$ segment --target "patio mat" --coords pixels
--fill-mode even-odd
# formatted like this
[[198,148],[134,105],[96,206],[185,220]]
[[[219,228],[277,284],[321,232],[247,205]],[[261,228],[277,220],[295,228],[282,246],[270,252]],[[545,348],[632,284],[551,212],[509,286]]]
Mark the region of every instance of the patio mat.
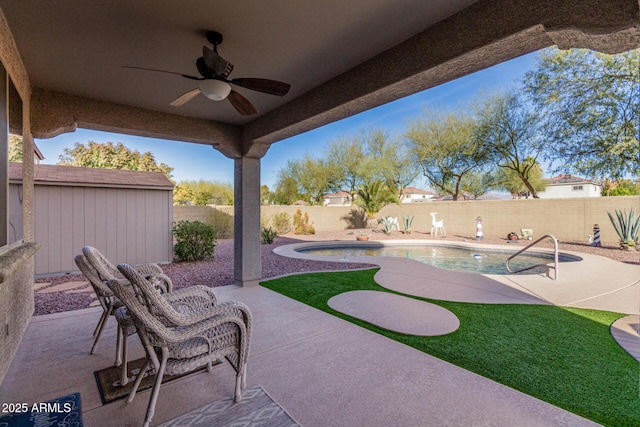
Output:
[[[80,393],[75,393],[45,402],[34,403],[30,405],[20,404],[16,412],[0,417],[0,426],[19,427],[43,427],[56,426],[79,427],[83,427]],[[21,410],[26,408],[26,412]]]
[[[120,367],[113,366],[94,372],[94,376],[96,380],[102,403],[105,404],[127,397],[132,389],[136,378],[145,364],[145,358],[141,358],[128,362],[128,372],[129,382],[124,386],[120,386]],[[146,390],[151,388],[155,380],[155,375],[149,372],[152,368],[146,372],[137,392]],[[165,375],[162,382],[163,384],[194,372],[200,371],[206,369],[206,366],[193,371],[178,375]],[[223,362],[218,361],[213,363],[214,366]]]
[[292,417],[259,386],[255,386],[244,391],[242,395],[242,400],[238,403],[234,403],[232,396],[209,404],[160,425],[159,427],[197,426],[208,427],[212,426],[221,427],[241,426],[262,427],[290,427],[301,426]]

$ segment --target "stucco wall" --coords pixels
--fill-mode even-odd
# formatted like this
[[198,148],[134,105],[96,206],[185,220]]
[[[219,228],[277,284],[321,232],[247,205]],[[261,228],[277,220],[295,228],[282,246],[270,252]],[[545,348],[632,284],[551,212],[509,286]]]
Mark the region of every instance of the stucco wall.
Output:
[[[33,313],[34,307],[33,289],[34,255],[38,248],[37,244],[28,243],[13,247],[0,257],[0,383],[3,380]],[[28,242],[33,239],[33,141],[30,130],[30,91],[31,85],[25,68],[21,60],[14,41],[3,14],[0,12],[0,60],[14,84],[22,100],[23,146],[25,167],[24,171],[22,199],[23,213],[23,239]]]
[[26,328],[32,316],[34,308],[33,287],[33,256],[39,245],[35,243],[26,243],[0,255],[0,381],[4,378],[9,366]]
[[[401,225],[403,215],[414,215],[413,230],[417,232],[430,232],[431,220],[430,212],[437,212],[437,220],[442,219],[449,236],[474,237],[476,232],[475,218],[479,216],[483,219],[483,233],[487,236],[506,236],[510,232],[520,232],[521,227],[534,229],[534,236],[552,234],[562,241],[588,241],[588,235],[593,234],[593,224],[599,224],[601,231],[601,241],[605,244],[617,245],[618,241],[617,235],[607,215],[607,211],[612,212],[616,209],[638,209],[640,197],[613,197],[558,199],[548,200],[536,199],[487,201],[431,202],[387,206],[380,211],[378,218],[386,216],[397,216]],[[345,206],[261,206],[261,214],[262,218],[268,218],[279,212],[287,212],[292,218],[297,209],[309,214],[310,221],[317,230],[331,230],[363,227],[358,207]],[[174,214],[175,222],[183,219],[207,221],[212,211],[222,207],[176,207]],[[230,213],[229,208],[225,207],[225,212]]]

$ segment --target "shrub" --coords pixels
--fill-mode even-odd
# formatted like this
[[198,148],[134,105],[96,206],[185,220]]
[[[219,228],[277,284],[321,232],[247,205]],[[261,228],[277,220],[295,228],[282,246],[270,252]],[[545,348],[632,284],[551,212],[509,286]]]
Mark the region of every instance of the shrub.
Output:
[[234,227],[233,207],[218,207],[220,206],[211,209],[211,213],[207,219],[206,223],[212,226],[216,231],[216,238],[225,239],[233,237]]
[[262,228],[260,229],[269,227],[271,224],[271,218],[265,215],[261,214],[260,217],[260,227]]
[[276,232],[280,235],[285,234],[291,231],[291,219],[289,214],[285,212],[281,212],[274,215],[272,219],[272,224]]
[[213,258],[217,232],[213,227],[202,222],[198,221],[184,221],[175,222],[172,230],[176,240],[174,248],[174,252],[180,261],[195,261]]
[[271,227],[262,227],[261,232],[261,240],[263,244],[272,244],[278,234],[276,230],[275,230]]
[[293,219],[294,234],[301,235],[306,235],[315,234],[315,230],[313,226],[309,222],[309,217],[307,212],[303,215],[300,209],[297,209],[296,213],[294,214]]

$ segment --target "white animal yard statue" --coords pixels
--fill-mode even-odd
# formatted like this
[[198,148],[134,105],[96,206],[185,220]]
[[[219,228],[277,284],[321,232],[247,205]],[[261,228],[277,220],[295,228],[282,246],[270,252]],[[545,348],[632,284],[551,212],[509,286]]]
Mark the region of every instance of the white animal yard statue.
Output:
[[445,228],[443,224],[443,220],[437,221],[436,222],[436,218],[437,212],[431,212],[430,215],[432,216],[432,220],[431,235],[433,236],[435,230],[435,236],[437,236],[438,230],[441,230],[442,237],[446,237],[446,232]]

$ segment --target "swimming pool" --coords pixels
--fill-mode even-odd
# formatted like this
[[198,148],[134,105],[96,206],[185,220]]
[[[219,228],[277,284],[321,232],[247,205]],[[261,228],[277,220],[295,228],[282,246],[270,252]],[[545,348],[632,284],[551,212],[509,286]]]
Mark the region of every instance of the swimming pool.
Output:
[[[436,245],[380,245],[374,246],[370,244],[361,246],[356,244],[329,247],[323,246],[297,248],[296,251],[310,255],[330,257],[336,257],[337,261],[364,256],[377,256],[404,257],[428,264],[441,269],[456,271],[463,271],[487,274],[510,274],[506,268],[506,259],[515,252],[495,249]],[[553,254],[526,252],[513,259],[510,263],[512,270],[516,270],[536,264],[545,264],[553,262]],[[579,261],[577,257],[563,254],[559,254],[559,262]],[[539,274],[547,272],[543,266],[520,274]]]

